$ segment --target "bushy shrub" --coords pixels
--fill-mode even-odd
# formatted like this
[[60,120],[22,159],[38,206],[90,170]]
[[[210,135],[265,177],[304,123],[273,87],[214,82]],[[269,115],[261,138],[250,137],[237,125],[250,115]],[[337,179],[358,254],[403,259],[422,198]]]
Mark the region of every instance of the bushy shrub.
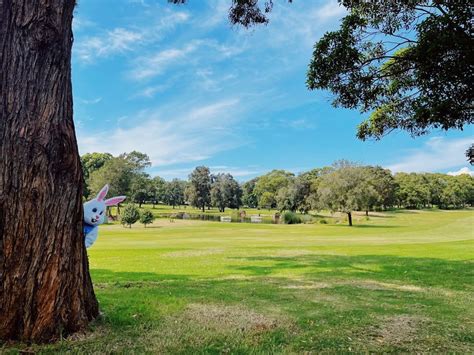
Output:
[[298,224],[302,223],[301,217],[296,214],[296,213],[288,211],[284,213],[283,218],[285,224]]
[[126,225],[130,227],[131,229],[131,225],[138,221],[140,217],[139,209],[133,204],[127,204],[124,208],[121,215],[121,222],[124,226]]
[[142,223],[145,227],[146,229],[146,225],[149,224],[153,223],[153,221],[155,217],[151,211],[147,209],[140,213],[140,223]]
[[326,219],[322,219],[318,222],[321,224],[328,224],[328,221]]

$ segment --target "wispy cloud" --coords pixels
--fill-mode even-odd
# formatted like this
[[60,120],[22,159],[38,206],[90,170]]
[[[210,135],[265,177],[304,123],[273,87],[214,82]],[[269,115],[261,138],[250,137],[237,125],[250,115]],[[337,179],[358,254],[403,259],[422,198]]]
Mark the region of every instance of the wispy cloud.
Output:
[[72,25],[74,33],[96,26],[96,25],[94,22],[82,17],[78,16],[74,16]]
[[175,114],[161,111],[144,111],[138,114],[134,120],[128,119],[131,127],[120,127],[110,131],[93,134],[83,135],[79,132],[79,142],[81,154],[95,151],[108,152],[115,154],[135,150],[139,150],[149,155],[154,166],[160,166],[180,163],[195,162],[207,159],[219,152],[237,147],[244,143],[233,132],[235,122],[239,119],[238,111],[239,99],[227,99],[202,106],[198,106]]
[[92,99],[79,99],[81,103],[88,105],[96,104],[102,101],[102,98],[100,97]]
[[136,80],[148,79],[161,74],[169,67],[178,62],[178,60],[183,61],[186,57],[188,55],[197,50],[202,41],[195,40],[180,48],[171,48],[160,51],[152,55],[139,58],[135,67],[130,73],[130,77]]
[[394,172],[419,172],[440,171],[448,169],[456,168],[465,164],[466,160],[465,151],[474,140],[474,137],[451,139],[447,139],[443,137],[433,137],[426,142],[423,147],[406,152],[404,157],[399,162],[389,165],[388,168]]
[[[179,24],[186,22],[190,16],[187,12],[166,10],[164,15],[157,21],[151,25],[133,29],[120,27],[105,31],[96,35],[83,37],[79,38],[74,46],[74,54],[81,62],[90,63],[99,58],[103,58],[133,50],[142,45],[156,42],[162,39],[164,33],[174,28]],[[78,20],[76,27],[81,25],[82,20]]]
[[155,94],[165,91],[169,86],[170,85],[155,85],[153,86],[148,86],[142,89],[134,95],[132,96],[135,97],[140,97],[151,98],[155,96]]
[[280,123],[284,128],[289,128],[297,130],[303,130],[314,129],[316,126],[314,120],[310,120],[305,118],[298,118],[300,119],[295,119],[281,120]]
[[98,57],[106,57],[113,54],[120,53],[131,50],[134,45],[143,39],[143,35],[142,33],[122,28],[117,28],[107,32],[103,36],[88,37],[79,42],[75,47],[75,53],[80,60],[84,62],[91,62]]
[[326,21],[335,18],[339,18],[346,14],[347,10],[335,0],[330,0],[323,6],[315,11],[315,13],[316,17],[320,20]]

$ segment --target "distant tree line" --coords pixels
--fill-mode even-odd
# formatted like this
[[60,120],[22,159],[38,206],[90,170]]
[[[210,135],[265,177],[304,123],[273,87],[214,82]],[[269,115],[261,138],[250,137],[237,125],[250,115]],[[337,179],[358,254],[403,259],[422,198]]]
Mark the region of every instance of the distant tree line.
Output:
[[161,203],[174,206],[190,205],[204,210],[214,207],[223,213],[226,208],[236,209],[242,207],[272,209],[304,213],[314,210],[327,209],[347,214],[350,225],[353,211],[361,211],[386,210],[394,207],[415,209],[436,206],[440,208],[461,208],[474,205],[474,178],[466,174],[455,176],[437,173],[395,173],[378,166],[364,166],[345,161],[339,161],[329,167],[317,168],[297,175],[284,170],[276,170],[242,183],[237,182],[231,174],[211,174],[209,168],[204,166],[196,167],[187,180],[174,179],[169,182],[158,176],[152,177],[144,170],[152,165],[149,158],[145,153],[135,151],[115,157],[108,153],[87,153],[82,158],[86,188],[83,195],[86,199],[97,193],[105,183],[109,183],[112,195],[127,195],[131,201],[140,206],[145,203],[157,204]]

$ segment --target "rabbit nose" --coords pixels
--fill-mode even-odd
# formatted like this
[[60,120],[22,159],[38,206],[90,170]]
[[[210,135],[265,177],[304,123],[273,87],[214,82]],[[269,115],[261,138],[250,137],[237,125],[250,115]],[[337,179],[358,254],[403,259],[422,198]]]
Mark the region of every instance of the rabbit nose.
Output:
[[99,219],[99,217],[100,216],[96,215],[96,219]]

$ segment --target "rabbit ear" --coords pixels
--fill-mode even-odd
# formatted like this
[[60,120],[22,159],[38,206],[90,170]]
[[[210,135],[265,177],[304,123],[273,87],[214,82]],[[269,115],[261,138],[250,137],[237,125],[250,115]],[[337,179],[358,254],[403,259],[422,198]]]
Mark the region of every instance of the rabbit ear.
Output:
[[100,191],[97,196],[97,200],[99,201],[103,201],[108,191],[109,187],[109,186],[107,183]]
[[125,197],[127,196],[115,196],[117,197],[113,197],[104,201],[106,206],[111,206],[116,205],[120,203],[127,198]]

